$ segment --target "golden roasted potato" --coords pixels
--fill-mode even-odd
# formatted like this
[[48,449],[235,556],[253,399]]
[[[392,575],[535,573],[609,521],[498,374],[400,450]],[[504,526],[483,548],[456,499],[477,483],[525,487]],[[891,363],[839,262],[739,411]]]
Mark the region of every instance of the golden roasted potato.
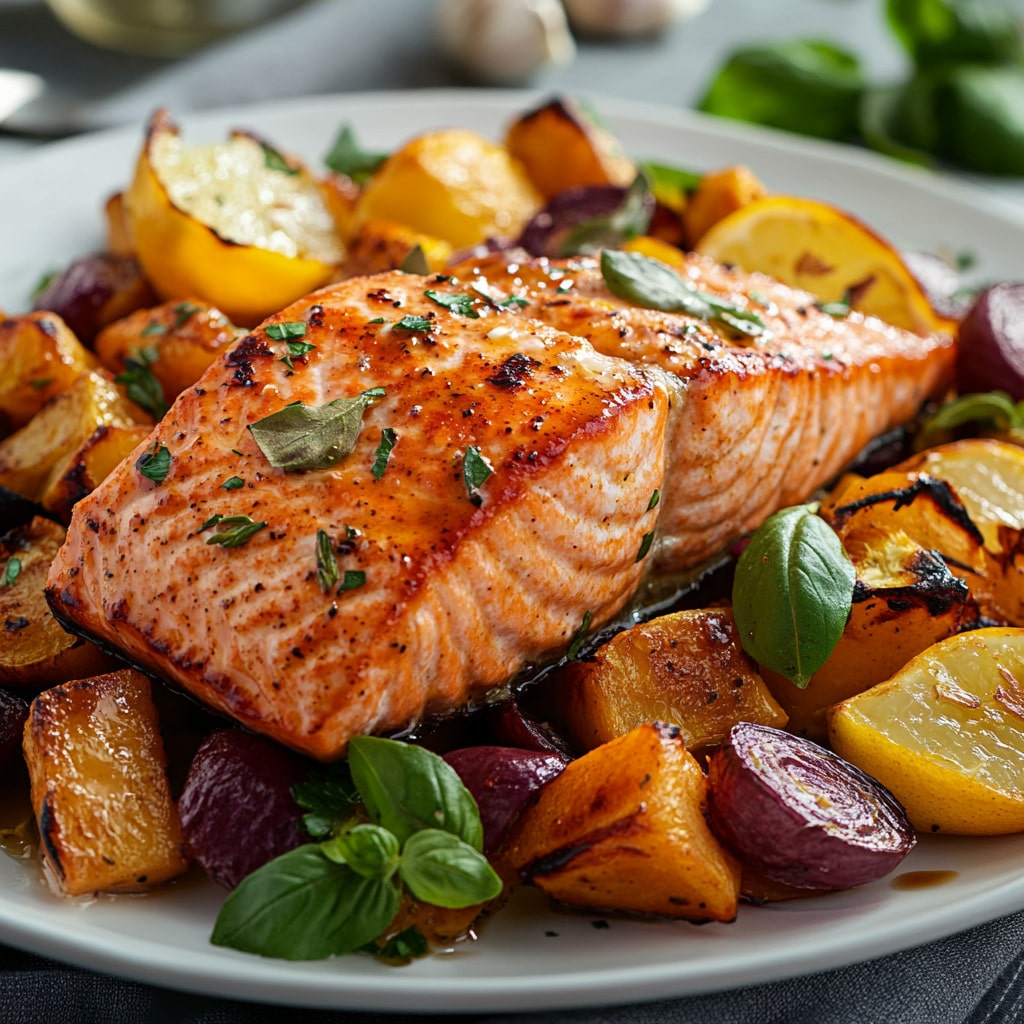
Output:
[[538,800],[517,819],[505,849],[506,861],[551,897],[571,906],[700,921],[731,921],[736,915],[740,878],[739,864],[717,843],[704,818],[706,779],[699,765],[684,746],[677,728],[659,724],[644,724],[575,760],[540,791]]
[[129,426],[147,422],[148,418],[142,410],[122,396],[109,376],[99,370],[82,372],[65,391],[58,395],[19,430],[0,442],[0,485],[38,501],[53,473],[102,426]]
[[749,168],[741,165],[735,165],[705,174],[694,192],[689,197],[681,213],[686,243],[691,247],[696,246],[700,238],[716,223],[731,213],[753,201],[764,197],[767,193],[763,184]]
[[64,541],[65,531],[58,523],[36,516],[28,523],[5,534],[0,541],[0,685],[16,688],[41,689],[73,678],[106,671],[117,663],[86,640],[68,633],[54,618],[44,596],[44,587],[51,561]]
[[931,644],[957,632],[968,603],[968,587],[954,575],[935,551],[924,549],[902,532],[889,533],[869,529],[857,535],[846,534],[845,542],[856,571],[857,581],[851,615],[831,656],[802,689],[781,675],[762,668],[763,679],[789,716],[788,730],[821,741],[827,737],[826,711],[829,706],[865,690],[886,679]]
[[410,141],[390,156],[365,186],[356,209],[356,229],[372,221],[388,221],[404,225],[414,232],[445,241],[455,248],[471,247],[490,237],[515,237],[540,206],[542,200],[519,162],[505,149],[473,131],[452,129],[424,134]]
[[576,748],[590,751],[645,722],[662,721],[678,727],[687,750],[699,755],[720,744],[737,721],[751,721],[782,728],[787,717],[762,680],[753,661],[742,650],[730,608],[708,608],[667,614],[619,633],[585,659],[568,663],[545,686],[552,691],[558,724]]
[[508,151],[525,166],[527,175],[546,200],[569,187],[597,185],[628,186],[637,175],[637,167],[622,151],[617,139],[607,131],[599,126],[568,98],[558,98],[520,116],[508,128],[505,143]]
[[887,787],[904,806],[917,831],[975,835],[992,835],[1024,831],[1024,628],[1002,627],[976,630],[945,639],[917,656],[887,681],[835,706],[829,713],[829,733],[834,750]]
[[188,864],[182,852],[180,820],[167,783],[164,749],[148,679],[137,671],[128,669],[62,684],[39,695],[32,704],[25,732],[24,751],[31,782],[31,798],[39,829],[43,858],[63,892],[69,895],[144,890],[183,873]]
[[85,349],[59,316],[46,312],[36,312],[0,320],[0,412],[12,431],[20,429],[51,399],[68,389],[83,371],[97,365],[94,356]]
[[39,497],[40,504],[66,524],[70,519],[73,505],[97,487],[120,461],[148,437],[151,431],[150,425],[128,426],[116,424],[100,426],[61,463],[54,468]]
[[137,311],[107,326],[96,336],[95,351],[101,362],[114,374],[123,374],[130,358],[138,361],[142,354],[147,355],[146,366],[161,386],[165,404],[170,405],[178,394],[194,384],[215,359],[245,333],[243,329],[233,325],[219,309],[197,300],[180,300]]

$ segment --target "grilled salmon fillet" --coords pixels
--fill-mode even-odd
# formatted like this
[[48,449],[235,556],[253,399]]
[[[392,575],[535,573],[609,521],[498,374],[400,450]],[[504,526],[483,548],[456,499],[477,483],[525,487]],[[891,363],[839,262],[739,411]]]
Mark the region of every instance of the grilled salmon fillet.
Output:
[[[614,616],[637,586],[658,513],[652,498],[665,479],[665,434],[679,385],[668,373],[597,353],[589,342],[518,316],[499,301],[468,300],[458,282],[394,273],[341,283],[298,302],[243,338],[180,397],[146,442],[75,508],[66,543],[49,572],[48,597],[60,620],[259,731],[322,760],[339,757],[354,734],[404,730],[427,711],[452,708],[515,674],[524,664],[564,649],[583,624],[596,626]],[[273,466],[258,425],[295,403],[316,410],[345,399],[343,421],[356,430],[351,452],[323,469]],[[286,435],[304,451],[329,456],[338,423],[325,434],[316,424]]]
[[654,572],[671,572],[701,563],[780,508],[804,501],[848,464],[871,439],[913,417],[926,397],[942,394],[952,384],[954,341],[944,334],[921,337],[854,312],[836,317],[816,307],[814,297],[763,276],[721,266],[697,254],[688,254],[683,275],[699,289],[758,315],[768,330],[758,337],[727,336],[698,317],[639,308],[609,293],[596,258],[549,261],[497,253],[464,262],[450,272],[480,289],[519,296],[518,313],[584,338],[603,354],[666,370],[680,379],[686,392],[670,424],[668,471],[662,487],[663,506],[651,567]]

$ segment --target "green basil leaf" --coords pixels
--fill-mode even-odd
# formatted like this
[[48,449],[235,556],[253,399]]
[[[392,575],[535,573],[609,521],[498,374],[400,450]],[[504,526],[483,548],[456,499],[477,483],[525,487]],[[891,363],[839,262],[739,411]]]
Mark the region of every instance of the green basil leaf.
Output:
[[372,953],[384,960],[395,961],[406,961],[424,956],[429,952],[429,944],[425,936],[414,924],[403,930],[382,943],[378,942],[373,944],[367,951]]
[[803,687],[828,658],[842,634],[852,607],[855,571],[834,531],[806,505],[786,508],[771,516],[756,530],[737,562],[733,591],[733,609],[743,649],[758,662]]
[[227,899],[220,910],[211,938],[211,943],[265,956],[291,960],[321,959],[359,949],[379,935],[394,917],[400,902],[399,890],[392,882],[362,877],[346,864],[337,864],[325,856],[318,844],[307,844],[282,855],[247,876]]
[[[906,131],[905,122],[913,113],[908,101],[908,86],[887,86],[866,89],[860,103],[858,124],[860,133],[868,147],[897,159],[929,168],[935,163],[930,153],[909,141],[910,137],[920,137],[920,129],[912,135]],[[930,129],[926,126],[923,130],[926,134]],[[931,114],[924,115],[930,120]]]
[[322,844],[324,855],[338,863],[346,863],[357,873],[367,878],[390,879],[399,866],[399,842],[391,832],[381,826],[370,824],[357,824]]
[[617,248],[630,239],[647,232],[654,210],[654,198],[644,173],[638,173],[630,187],[625,191],[620,205],[607,214],[593,217],[573,226],[558,246],[560,256],[569,256],[578,254],[591,255],[605,248]]
[[1007,431],[1024,427],[1024,402],[1015,403],[1009,394],[999,391],[983,393],[966,394],[946,404],[923,424],[917,438],[918,447],[926,447],[928,439],[936,434],[952,430],[968,423],[973,423],[981,427],[993,428],[998,431]]
[[450,908],[467,907],[496,898],[501,893],[503,886],[501,880],[482,853],[448,832],[432,829],[425,829],[412,834],[404,844],[398,871],[403,882],[416,898],[432,905]]
[[140,474],[157,484],[162,483],[168,474],[171,464],[171,455],[169,449],[161,443],[156,443],[147,450],[136,462],[136,467]]
[[307,331],[307,325],[305,321],[289,321],[291,322],[273,323],[267,326],[266,331],[267,337],[273,340],[280,341],[296,340],[304,337]]
[[698,290],[672,268],[660,261],[636,252],[603,250],[600,257],[602,276],[607,287],[613,294],[640,307],[668,312],[681,312],[709,322],[727,326],[731,330],[751,336],[767,335],[767,326],[755,313]]
[[886,17],[891,29],[919,68],[954,63],[1002,63],[1019,61],[1021,57],[1020,31],[1015,19],[1005,7],[997,3],[966,0],[886,0]]
[[292,786],[292,794],[297,804],[307,812],[303,817],[303,825],[310,834],[316,838],[326,836],[350,819],[360,800],[347,765],[343,763],[314,767],[306,779]]
[[[234,516],[215,516],[208,524],[219,526],[218,532],[207,539],[207,544],[216,544],[226,548],[234,548],[242,546],[253,536],[268,525],[266,522],[258,522],[253,520],[247,515],[236,515]],[[206,528],[205,524],[201,530]]]
[[13,585],[20,574],[22,569],[22,563],[20,559],[15,556],[11,556],[6,563],[2,578],[0,578],[0,586],[8,587]]
[[404,844],[412,834],[422,829],[433,828],[452,833],[479,851],[482,847],[483,833],[477,804],[455,771],[441,757],[422,747],[377,737],[359,736],[350,741],[348,759],[352,778],[371,820],[389,830]]
[[233,476],[226,479],[220,486],[223,489],[231,491],[243,488],[245,484],[243,479],[237,476]]
[[300,403],[290,405],[250,425],[249,429],[259,448],[271,464],[288,472],[301,472],[330,468],[353,451],[361,432],[363,412],[375,403],[384,392],[377,387],[352,398],[338,399],[319,407],[306,406]]
[[365,151],[358,143],[351,125],[345,124],[340,129],[329,151],[323,161],[331,170],[348,176],[361,185],[379,168],[387,158],[387,154]]
[[858,109],[864,79],[859,61],[854,55],[822,40],[794,40],[785,42],[741,48],[732,53],[712,81],[699,104],[700,110],[720,116],[828,139],[845,140],[853,135],[857,127]]

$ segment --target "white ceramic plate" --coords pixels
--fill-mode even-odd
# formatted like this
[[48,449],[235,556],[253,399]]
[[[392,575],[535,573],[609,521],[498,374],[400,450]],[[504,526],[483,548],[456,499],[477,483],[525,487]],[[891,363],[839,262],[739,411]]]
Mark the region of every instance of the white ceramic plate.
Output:
[[[487,926],[481,940],[396,970],[359,956],[312,964],[271,961],[209,946],[207,939],[222,895],[210,884],[187,882],[145,897],[104,898],[83,904],[60,901],[43,885],[34,866],[0,856],[0,941],[131,978],[199,992],[298,1005],[398,1011],[508,1010],[646,1000],[740,986],[829,968],[919,944],[1024,907],[1024,836],[980,840],[927,838],[891,878],[844,894],[759,908],[743,907],[734,925],[615,922],[597,928],[589,917],[550,914],[536,893],[525,891]],[[976,254],[980,278],[1024,278],[1024,225],[977,193],[859,152],[706,120],[684,112],[598,100],[593,103],[632,154],[700,169],[746,162],[776,191],[818,196],[855,212],[901,245]],[[127,181],[141,137],[140,129],[57,143],[0,169],[0,309],[22,311],[40,274],[102,244],[101,201]],[[538,97],[527,93],[429,92],[321,98],[184,119],[187,141],[221,137],[228,127],[256,128],[272,141],[318,162],[342,121],[350,121],[366,146],[385,149],[424,129],[463,125],[498,137],[505,123]],[[952,873],[940,887],[901,887],[900,877],[911,870]]]

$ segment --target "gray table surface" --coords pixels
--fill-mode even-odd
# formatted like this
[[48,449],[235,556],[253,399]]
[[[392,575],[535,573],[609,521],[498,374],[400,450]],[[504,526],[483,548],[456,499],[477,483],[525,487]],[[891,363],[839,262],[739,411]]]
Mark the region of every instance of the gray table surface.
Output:
[[[467,83],[438,55],[432,34],[433,4],[430,0],[319,0],[346,8],[345,32],[321,41],[320,55],[336,51],[337,58],[289,72],[270,68],[205,85],[212,61],[202,53],[183,63],[105,53],[69,35],[39,0],[0,0],[0,67],[43,73],[60,91],[100,101],[110,118],[138,124],[156,102],[172,100],[177,110],[269,99],[283,94],[451,86]],[[727,994],[645,1010],[588,1012],[578,1015],[543,1015],[543,1020],[647,1022],[666,1019],[702,1021],[819,1021],[970,1022],[984,1024],[1020,1019],[1019,963],[1011,951],[1020,947],[1024,916],[1016,916],[929,947],[876,962],[871,968],[825,974],[817,989],[797,986],[763,987],[740,998]],[[902,55],[884,28],[880,0],[713,0],[705,12],[655,40],[621,43],[583,41],[572,64],[542,73],[529,84],[554,91],[612,96],[685,107],[694,104],[711,72],[729,48],[740,43],[804,35],[838,39],[857,51],[875,77],[898,77],[903,67]],[[5,962],[0,948],[0,1018],[6,1022],[38,1020],[242,1020],[238,1011],[205,1009],[202,1004],[130,986],[108,989],[17,955]],[[1012,182],[981,182],[993,202],[1010,202],[1024,213],[1024,188]],[[0,166],[41,143],[0,134]],[[54,991],[84,1002],[79,1009],[54,1002]],[[19,995],[18,1011],[1,999],[14,985]],[[94,1007],[107,1005],[110,1017]]]

